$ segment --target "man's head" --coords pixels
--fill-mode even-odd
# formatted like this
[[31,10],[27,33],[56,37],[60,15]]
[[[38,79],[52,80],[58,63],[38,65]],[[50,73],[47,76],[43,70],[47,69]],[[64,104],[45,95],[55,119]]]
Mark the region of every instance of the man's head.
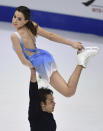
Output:
[[40,88],[38,92],[39,94],[40,101],[40,105],[43,112],[44,111],[50,113],[54,111],[55,103],[53,95],[53,91],[47,88]]

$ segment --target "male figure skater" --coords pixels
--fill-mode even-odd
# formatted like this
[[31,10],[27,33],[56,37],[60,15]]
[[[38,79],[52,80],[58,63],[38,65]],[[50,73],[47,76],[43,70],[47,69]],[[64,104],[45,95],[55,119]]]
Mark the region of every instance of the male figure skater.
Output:
[[31,75],[29,91],[30,100],[29,107],[29,119],[31,131],[56,131],[56,123],[53,116],[52,112],[54,111],[55,103],[53,95],[53,91],[47,88],[42,88],[38,89],[38,86],[36,78],[36,74],[35,69],[32,68],[31,71]]

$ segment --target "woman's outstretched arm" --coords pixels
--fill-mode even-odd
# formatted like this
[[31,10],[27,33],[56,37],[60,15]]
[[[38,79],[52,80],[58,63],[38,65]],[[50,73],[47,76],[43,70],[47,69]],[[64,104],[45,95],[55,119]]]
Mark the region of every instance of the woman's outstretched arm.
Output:
[[65,38],[62,37],[54,33],[50,32],[47,31],[39,26],[38,26],[37,30],[37,34],[46,38],[53,41],[67,45],[71,46],[76,49],[80,50],[84,48],[84,46],[79,42],[74,42]]

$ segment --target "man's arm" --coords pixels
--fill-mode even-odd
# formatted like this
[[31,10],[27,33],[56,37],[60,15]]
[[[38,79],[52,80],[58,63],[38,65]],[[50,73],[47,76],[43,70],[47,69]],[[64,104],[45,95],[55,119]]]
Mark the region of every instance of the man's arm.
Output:
[[36,70],[34,68],[30,68],[31,73],[30,80],[33,84],[34,83],[37,82],[36,75]]
[[30,68],[31,72],[30,84],[29,91],[29,95],[30,99],[29,106],[29,120],[36,120],[39,114],[40,110],[40,105],[38,93],[38,85],[36,79],[36,73],[35,69],[32,68],[31,70]]

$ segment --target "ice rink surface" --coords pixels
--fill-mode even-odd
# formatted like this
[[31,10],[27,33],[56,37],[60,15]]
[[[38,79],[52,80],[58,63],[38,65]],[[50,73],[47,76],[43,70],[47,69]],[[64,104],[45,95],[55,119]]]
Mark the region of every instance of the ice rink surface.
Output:
[[[69,32],[50,29],[46,30],[51,31],[71,40],[83,42],[84,46],[98,46],[100,49],[98,55],[93,58],[89,63],[87,68],[83,70],[78,86],[76,94],[70,98],[66,98],[60,94],[55,90],[51,87],[49,88],[53,89],[56,105],[54,113],[54,117],[57,123],[57,131],[103,131],[103,37],[101,37],[94,35],[85,34]],[[28,92],[29,90],[30,72],[28,68],[22,65],[12,48],[12,44],[10,38],[10,36],[15,30],[10,23],[6,23],[0,22],[0,131],[30,131],[28,119],[28,114],[29,94]],[[54,57],[59,71],[66,81],[67,81],[69,77],[73,71],[77,63],[76,56],[77,53],[76,50],[66,45],[61,44],[54,42],[48,40],[39,36],[38,36],[36,41],[37,47],[48,50]]]

